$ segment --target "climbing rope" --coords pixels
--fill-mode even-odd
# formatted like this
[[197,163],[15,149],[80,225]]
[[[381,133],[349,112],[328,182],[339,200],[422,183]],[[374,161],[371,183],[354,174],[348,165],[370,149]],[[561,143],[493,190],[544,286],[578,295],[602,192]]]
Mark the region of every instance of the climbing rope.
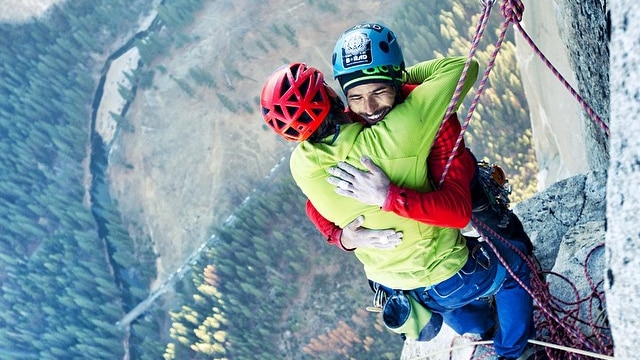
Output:
[[[599,322],[606,322],[606,315],[603,320],[604,309],[594,322],[592,311],[593,306],[602,308],[605,303],[602,289],[598,291],[602,282],[594,284],[586,270],[587,257],[585,264],[585,272],[592,292],[586,298],[580,298],[579,292],[569,280],[556,273],[539,271],[539,264],[534,263],[531,256],[527,256],[485,224],[472,216],[472,225],[492,249],[511,276],[525,289],[534,300],[537,307],[534,321],[539,334],[562,347],[575,349],[574,354],[578,354],[586,350],[591,354],[613,354],[613,342],[606,326],[595,325]],[[452,150],[439,182],[439,188],[443,184],[454,157],[461,143],[488,79],[507,32],[509,25],[513,23],[536,53],[582,105],[587,112],[608,136],[610,131],[607,126],[555,68],[539,49],[520,25],[524,6],[520,0],[504,0],[500,7],[504,20],[500,28],[499,36],[464,122],[457,140]],[[485,30],[494,0],[481,0],[482,10],[465,65],[450,103],[440,125],[439,134],[444,124],[453,113],[461,95],[461,91],[469,66],[478,46],[481,37]],[[533,274],[529,285],[524,284],[513,272],[494,246],[493,241],[502,241],[524,259]],[[576,298],[575,302],[567,303],[551,295],[545,279],[550,276],[557,276],[570,285]],[[589,323],[579,319],[580,307],[586,303],[589,308]],[[549,348],[544,349],[551,358],[566,358],[566,354]],[[580,329],[580,325],[588,325],[592,334],[588,338]],[[571,355],[571,359],[580,359],[575,355]],[[592,301],[599,301],[595,306]]]
[[606,135],[610,137],[610,131],[608,127],[602,119],[596,113],[582,97],[568,82],[542,52],[522,27],[519,22],[513,22],[516,28],[538,56],[570,93],[582,106],[585,111],[592,119],[595,123],[599,125]]
[[497,55],[500,50],[510,23],[514,21],[514,18],[519,20],[521,18],[521,14],[514,12],[511,7],[505,6],[509,2],[505,2],[501,7],[505,20],[502,24],[500,30],[500,34],[494,48],[486,68],[481,79],[476,93],[473,99],[457,140],[450,155],[440,180],[440,186],[444,181],[448,168],[452,162],[458,148],[461,143],[472,118],[473,113],[479,102],[479,99],[483,92],[489,77],[490,73],[494,66]]
[[[581,298],[578,290],[570,280],[559,274],[548,271],[538,271],[539,265],[534,263],[533,258],[524,254],[510,242],[501,236],[488,226],[480,221],[476,217],[472,217],[472,224],[481,237],[492,249],[507,271],[532,298],[537,306],[535,311],[534,322],[538,334],[551,342],[573,349],[573,353],[579,354],[579,350],[585,350],[596,354],[613,355],[613,342],[606,326],[597,326],[591,313],[592,300],[596,299],[600,302],[596,306],[601,308],[604,304],[604,292],[600,289],[602,282],[594,284],[587,270],[587,266],[590,258],[594,252],[604,245],[599,245],[590,251],[583,265],[583,269],[591,289],[591,293],[585,297]],[[539,276],[532,276],[528,286],[517,277],[495,247],[493,241],[500,241],[517,253],[526,263],[534,274]],[[547,283],[549,276],[556,276],[565,281],[571,288],[575,297],[575,302],[567,302],[551,295]],[[585,303],[590,307],[589,315],[590,321],[586,322],[579,318],[581,305]],[[547,355],[553,359],[567,358],[565,353],[546,349]],[[589,325],[592,335],[588,337],[580,331],[580,325]],[[575,356],[571,359],[581,359]]]
[[[594,247],[588,254],[583,265],[583,271],[592,292],[582,297],[574,284],[564,276],[550,271],[541,271],[535,257],[525,255],[515,246],[477,218],[472,216],[472,224],[481,237],[491,248],[507,271],[532,298],[536,306],[534,310],[534,321],[538,336],[546,340],[532,339],[528,341],[539,349],[542,348],[550,359],[570,359],[574,360],[589,359],[613,359],[613,341],[609,332],[604,315],[604,292],[602,288],[603,281],[594,284],[588,271],[588,265],[591,258],[596,251],[603,248],[603,244]],[[521,257],[532,271],[532,277],[529,285],[525,284],[515,274],[508,264],[495,247],[494,241],[501,241]],[[440,349],[425,355],[413,359],[428,359],[437,354],[447,353],[451,356],[454,351],[466,347],[474,346],[472,360],[480,360],[493,358],[492,341],[473,341],[462,345],[453,345],[446,349]],[[567,284],[572,291],[575,301],[562,300],[551,295],[547,283],[550,276],[555,276]],[[589,321],[585,321],[580,318],[580,310],[583,305],[589,306]],[[591,335],[587,336],[579,329],[587,325],[590,329]],[[481,356],[476,355],[479,346],[488,347]],[[601,313],[594,317],[592,313],[592,308],[601,308]]]
[[[452,150],[439,182],[439,188],[443,184],[457,150],[464,137],[474,111],[478,103],[503,42],[510,24],[514,25],[544,63],[584,108],[587,113],[601,128],[608,137],[610,133],[608,126],[604,122],[559,72],[536,45],[520,24],[524,7],[521,0],[504,0],[500,7],[504,20],[501,26],[500,34],[491,55],[486,69],[481,80],[456,142]],[[464,68],[453,96],[442,120],[437,136],[449,117],[453,113],[461,95],[461,91],[471,60],[475,54],[480,40],[484,33],[494,0],[480,0],[482,7],[481,15],[474,35]]]
[[[462,88],[467,75],[468,69],[477,49],[480,40],[486,28],[488,20],[494,0],[481,0],[483,8],[471,45],[466,62],[455,90],[454,94],[448,107],[436,135],[436,139],[438,137],[445,123],[454,112],[459,99],[461,95]],[[448,160],[445,166],[439,182],[439,187],[441,187],[445,179],[454,157],[456,151],[464,136],[467,127],[463,127],[456,142]]]

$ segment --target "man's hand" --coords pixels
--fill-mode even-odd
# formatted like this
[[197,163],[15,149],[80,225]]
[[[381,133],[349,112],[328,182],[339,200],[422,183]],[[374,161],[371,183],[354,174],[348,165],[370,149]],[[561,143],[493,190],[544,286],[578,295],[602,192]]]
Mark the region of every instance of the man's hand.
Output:
[[368,205],[376,205],[382,207],[386,199],[390,184],[390,180],[382,170],[374,164],[369,157],[363,156],[360,160],[364,167],[370,171],[362,171],[346,162],[339,162],[336,167],[332,167],[328,171],[331,176],[326,180],[337,188],[335,190],[339,195],[350,197]]
[[369,229],[361,227],[364,221],[364,216],[361,215],[356,218],[343,229],[341,238],[340,240],[343,246],[347,249],[363,248],[366,247],[370,248],[389,249],[394,248],[399,245],[402,239],[402,233],[391,229],[381,230]]

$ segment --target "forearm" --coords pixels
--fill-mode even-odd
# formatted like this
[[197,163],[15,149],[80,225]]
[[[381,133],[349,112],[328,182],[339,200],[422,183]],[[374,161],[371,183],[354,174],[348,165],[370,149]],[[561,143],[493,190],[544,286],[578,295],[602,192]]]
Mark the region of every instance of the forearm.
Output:
[[440,189],[428,192],[421,192],[404,188],[400,188],[392,184],[389,190],[383,210],[393,212],[400,216],[405,217],[428,224],[441,227],[464,228],[468,223],[471,216],[471,200],[469,186],[464,186],[454,179],[448,178]]
[[[403,82],[406,84],[420,84],[424,82],[431,82],[431,87],[439,89],[439,94],[444,94],[449,92],[452,96],[468,60],[469,61],[467,71],[456,106],[456,109],[462,102],[465,96],[477,79],[478,73],[478,62],[475,60],[470,60],[465,57],[460,56],[458,57],[448,57],[424,61],[407,68],[403,76]],[[448,102],[451,97],[445,97]]]
[[345,248],[342,244],[340,240],[342,235],[342,229],[324,217],[317,210],[309,200],[307,200],[306,207],[306,213],[308,217],[314,225],[323,236],[326,240],[328,244],[334,245],[342,249],[342,250],[349,251],[350,249]]
[[[470,220],[472,208],[471,204],[470,183],[475,171],[474,157],[467,151],[463,140],[459,146],[453,159],[444,182],[440,188],[430,192],[420,192],[391,185],[385,202],[383,206],[383,210],[394,212],[398,215],[436,226],[463,228]],[[460,126],[457,117],[454,113],[445,123],[440,134],[434,143],[427,161],[429,170],[429,176],[436,185],[439,181],[460,132]]]

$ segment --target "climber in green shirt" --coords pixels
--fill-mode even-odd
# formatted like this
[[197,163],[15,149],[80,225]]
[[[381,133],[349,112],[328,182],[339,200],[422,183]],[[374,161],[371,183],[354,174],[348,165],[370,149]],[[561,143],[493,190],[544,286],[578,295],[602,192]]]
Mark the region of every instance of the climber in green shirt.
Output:
[[[423,325],[432,321],[431,315],[422,316],[424,307],[464,324],[471,312],[462,309],[480,297],[503,294],[505,304],[512,292],[499,291],[506,274],[492,253],[490,257],[481,243],[467,244],[458,229],[427,225],[339,195],[327,181],[329,169],[339,162],[358,164],[362,156],[367,155],[383,170],[394,184],[419,191],[434,190],[427,180],[427,157],[467,58],[445,58],[422,63],[406,69],[402,80],[427,79],[401,103],[394,106],[381,121],[370,127],[351,122],[344,112],[344,106],[333,90],[325,84],[322,73],[301,63],[293,63],[276,70],[264,85],[261,98],[264,120],[277,133],[289,140],[302,141],[293,152],[291,159],[291,171],[298,185],[322,215],[337,225],[345,226],[358,216],[364,215],[366,228],[390,228],[403,233],[403,241],[391,249],[357,248],[354,253],[363,264],[368,278],[394,294],[386,304],[395,304],[395,294],[410,294],[412,314],[417,313],[418,328],[407,329],[403,318],[387,327],[413,338],[422,338]],[[512,314],[505,310],[510,325],[516,320],[524,323],[516,331],[509,325],[496,338],[496,351],[507,358],[521,354],[527,342],[531,305],[519,308]],[[477,75],[477,63],[472,61],[463,88],[463,95],[470,89]],[[390,70],[402,73],[403,69],[381,66],[367,69],[369,75],[385,77]],[[478,323],[478,329],[468,325],[459,327],[477,333],[488,331]],[[516,262],[518,274],[523,272],[522,262]],[[479,314],[471,314],[476,320]]]

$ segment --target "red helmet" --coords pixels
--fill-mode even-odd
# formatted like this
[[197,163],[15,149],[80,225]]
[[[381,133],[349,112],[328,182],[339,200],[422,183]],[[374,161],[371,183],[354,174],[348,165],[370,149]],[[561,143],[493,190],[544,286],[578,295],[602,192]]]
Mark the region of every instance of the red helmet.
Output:
[[309,67],[303,63],[290,63],[279,68],[268,78],[263,87],[261,95],[261,102],[262,112],[265,122],[278,134],[290,141],[303,141],[309,138],[329,114],[331,107],[331,96],[336,96],[334,91],[324,83],[324,76],[317,68]]

